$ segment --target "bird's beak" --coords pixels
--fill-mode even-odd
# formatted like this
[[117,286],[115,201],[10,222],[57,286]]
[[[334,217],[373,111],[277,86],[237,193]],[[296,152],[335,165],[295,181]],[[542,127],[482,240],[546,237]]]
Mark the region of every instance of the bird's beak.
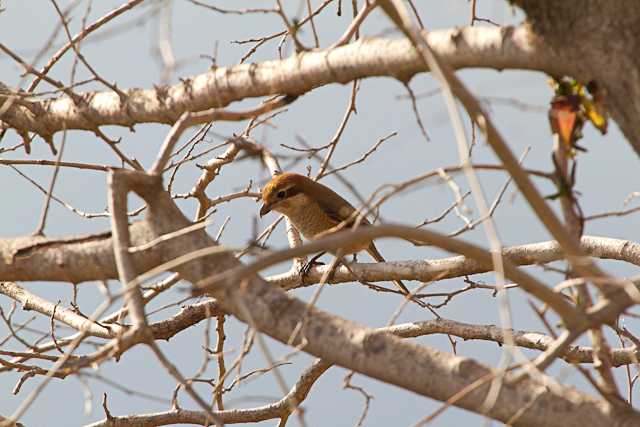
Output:
[[259,212],[260,217],[262,217],[266,214],[270,212],[272,209],[270,204],[265,203],[261,208]]

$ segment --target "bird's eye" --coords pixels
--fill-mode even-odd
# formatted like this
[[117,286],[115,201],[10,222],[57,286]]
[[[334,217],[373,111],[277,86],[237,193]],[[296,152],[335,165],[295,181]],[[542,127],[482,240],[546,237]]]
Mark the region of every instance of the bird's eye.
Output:
[[281,199],[285,197],[286,194],[284,190],[280,191],[279,191],[276,196]]

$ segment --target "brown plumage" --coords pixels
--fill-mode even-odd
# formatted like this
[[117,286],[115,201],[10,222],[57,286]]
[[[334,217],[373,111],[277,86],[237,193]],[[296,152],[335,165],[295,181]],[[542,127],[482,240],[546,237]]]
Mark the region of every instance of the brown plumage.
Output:
[[[306,238],[311,240],[322,235],[326,235],[329,230],[345,221],[347,226],[353,225],[355,218],[351,216],[356,210],[350,203],[326,186],[316,182],[302,175],[291,173],[283,173],[273,178],[262,190],[262,197],[263,205],[260,211],[260,217],[273,210],[285,215],[302,234]],[[365,250],[378,262],[385,261],[372,241],[368,239],[363,241],[357,241],[347,247],[340,248],[343,254],[353,254]],[[401,281],[393,281],[406,295],[410,293]],[[360,225],[366,226],[371,224],[364,218]]]

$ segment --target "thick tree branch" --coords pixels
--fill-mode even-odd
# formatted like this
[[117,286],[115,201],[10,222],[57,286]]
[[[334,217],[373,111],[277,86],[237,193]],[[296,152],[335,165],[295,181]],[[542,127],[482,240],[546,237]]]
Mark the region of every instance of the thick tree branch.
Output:
[[[88,236],[61,238],[24,237],[0,240],[0,279],[6,281],[35,281],[42,280],[78,283],[86,281],[116,279],[117,275],[110,232]],[[433,260],[411,261],[399,261],[369,264],[365,263],[350,265],[351,270],[360,278],[369,282],[399,280],[410,280],[429,281],[437,279],[458,277],[487,272],[487,268],[473,260],[462,256]],[[589,255],[596,258],[618,260],[640,266],[640,244],[632,241],[585,235],[581,240],[581,249]],[[542,242],[508,247],[503,250],[503,257],[515,265],[536,265],[566,259],[557,242]],[[137,271],[147,271],[167,260],[160,250],[152,249],[132,254]],[[132,246],[140,246],[153,240],[153,235],[144,222],[135,222],[130,227]],[[268,281],[286,288],[300,285],[300,277],[289,272],[282,275],[271,276]],[[338,268],[328,283],[341,283],[356,280],[345,266]],[[308,283],[318,283],[327,267],[316,267],[310,270]]]
[[[34,132],[41,135],[51,135],[63,129],[95,130],[97,126],[109,125],[132,126],[139,123],[173,123],[186,111],[194,112],[223,107],[233,102],[248,98],[282,94],[301,95],[315,88],[332,83],[347,83],[364,77],[391,76],[406,81],[417,73],[425,71],[425,67],[408,40],[363,39],[346,46],[321,51],[305,52],[283,60],[216,68],[210,72],[184,79],[180,84],[150,89],[131,89],[125,92],[127,100],[123,103],[117,93],[110,91],[82,94],[86,102],[78,104],[66,97],[35,102],[37,115],[18,105],[13,105],[0,117],[5,124],[18,130]],[[470,27],[429,33],[429,41],[436,51],[456,69],[474,67],[498,69],[526,69],[561,74],[564,65],[540,44],[533,41],[525,27],[509,28]]]

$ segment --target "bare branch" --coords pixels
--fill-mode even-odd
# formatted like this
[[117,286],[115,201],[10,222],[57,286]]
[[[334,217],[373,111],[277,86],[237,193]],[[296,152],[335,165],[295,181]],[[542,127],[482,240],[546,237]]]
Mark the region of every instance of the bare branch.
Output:
[[[13,105],[2,115],[2,120],[14,128],[43,135],[51,135],[65,128],[93,130],[98,126],[109,125],[131,126],[138,123],[173,123],[186,111],[199,111],[227,106],[231,102],[253,97],[284,94],[299,95],[329,83],[347,83],[361,78],[379,76],[394,76],[405,80],[426,68],[408,40],[367,39],[328,51],[306,52],[287,59],[248,65],[243,64],[228,68],[220,67],[207,73],[191,77],[174,86],[143,90],[135,89],[125,90],[127,102],[123,106],[118,95],[112,91],[83,94],[84,99],[90,99],[86,105],[77,105],[68,98],[60,98],[42,103],[34,103],[42,113],[36,118],[18,105]],[[484,27],[473,27],[429,33],[429,43],[455,69],[475,67],[527,69],[562,74],[562,62],[542,45],[532,44],[526,27],[512,28],[507,30]],[[335,73],[334,69],[340,69],[342,73]]]

